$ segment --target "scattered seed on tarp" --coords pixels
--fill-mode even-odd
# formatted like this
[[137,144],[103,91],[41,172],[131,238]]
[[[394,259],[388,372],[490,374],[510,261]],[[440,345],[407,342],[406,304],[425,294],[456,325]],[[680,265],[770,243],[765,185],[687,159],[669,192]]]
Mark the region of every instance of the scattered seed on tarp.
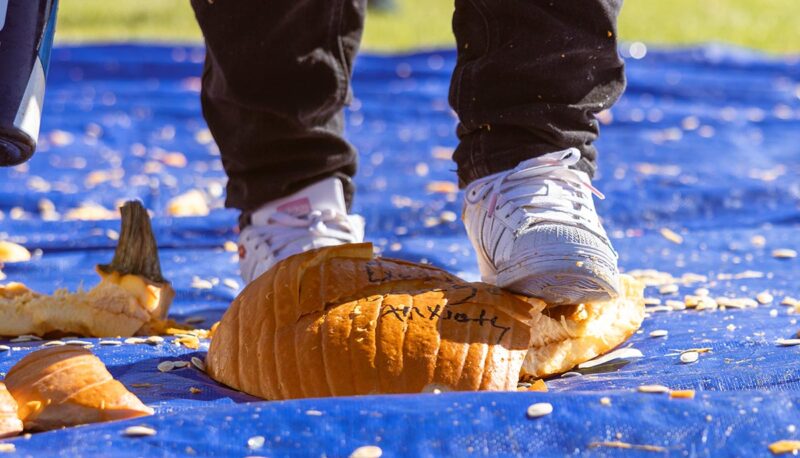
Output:
[[84,346],[89,345],[93,345],[92,342],[88,341],[80,340],[67,340],[69,341],[64,341],[64,344],[67,345]]
[[677,293],[679,290],[679,286],[676,284],[670,284],[662,286],[658,290],[660,294],[664,295],[668,295]]
[[665,304],[668,307],[672,310],[675,311],[685,310],[687,308],[685,303],[681,301],[677,300],[667,300]]
[[777,259],[792,259],[797,257],[797,251],[790,249],[776,249],[772,251],[772,256]]
[[795,346],[800,345],[800,338],[786,339],[781,338],[776,341],[777,346]]
[[651,393],[658,394],[669,393],[670,389],[666,386],[654,384],[655,385],[642,385],[637,388],[637,391],[644,393]]
[[195,356],[194,355],[191,359],[191,363],[198,369],[201,371],[205,372],[206,369],[205,364],[203,360]]
[[55,340],[53,341],[49,341],[42,344],[42,347],[63,346],[67,344],[66,343],[62,341]]
[[191,362],[187,361],[177,360],[179,361],[173,361],[173,365],[175,369],[184,368],[189,366]]
[[251,450],[257,450],[264,446],[264,442],[267,440],[262,436],[254,436],[249,439],[247,439],[247,447]]
[[306,415],[311,416],[322,416],[323,414],[322,412],[318,410],[310,409],[305,412]]
[[756,297],[756,299],[760,304],[765,305],[770,303],[774,301],[774,296],[765,290],[764,292],[759,293]]
[[208,290],[213,288],[213,283],[209,280],[198,278],[200,277],[194,276],[191,283],[191,288],[203,290]]
[[622,348],[585,362],[578,365],[578,369],[585,369],[594,367],[618,359],[623,359],[640,358],[644,356],[640,350],[633,348]]
[[526,414],[528,418],[537,418],[545,416],[551,414],[553,411],[553,406],[549,403],[544,402],[542,403],[537,403],[530,405],[527,409]]
[[190,393],[194,394],[198,394],[202,392],[202,390],[196,387],[190,387],[189,389]]
[[588,445],[589,448],[596,448],[603,447],[625,449],[629,449],[646,451],[655,452],[665,452],[668,450],[665,448],[660,446],[645,444],[632,444],[619,441],[607,441],[605,442],[593,442]]
[[349,458],[379,458],[382,456],[383,452],[381,448],[377,446],[372,445],[368,445],[359,447],[352,452],[349,456]]
[[176,364],[172,361],[164,361],[160,363],[159,363],[157,367],[159,371],[164,372],[168,372],[174,369]]
[[9,342],[17,343],[22,342],[39,341],[43,340],[43,339],[37,336],[33,335],[22,335],[15,338],[9,340]]
[[682,244],[684,240],[682,236],[668,228],[661,228],[660,233],[664,238],[673,243],[678,244]]
[[163,343],[165,339],[163,337],[159,336],[151,336],[146,339],[146,343],[154,345],[157,345]]
[[102,340],[97,343],[101,346],[117,346],[122,345],[123,342],[115,340]]
[[150,427],[144,426],[132,426],[125,429],[122,433],[124,436],[131,437],[142,437],[153,436],[157,434],[156,430]]
[[579,377],[584,375],[578,372],[571,371],[569,372],[564,373],[559,377],[564,378]]
[[240,289],[240,284],[235,280],[231,278],[226,278],[222,280],[223,285],[224,285],[231,289],[236,290]]
[[15,453],[16,449],[15,444],[11,443],[0,443],[0,453]]
[[656,306],[661,304],[662,302],[660,298],[650,297],[646,297],[645,296],[644,301],[645,306]]
[[680,361],[685,364],[690,364],[698,361],[699,357],[699,353],[695,351],[687,351],[689,352],[685,352],[680,355]]
[[138,337],[131,337],[124,340],[124,343],[129,344],[142,344],[147,342],[147,339],[142,338]]
[[665,337],[669,334],[667,330],[655,330],[649,333],[649,337],[656,338]]
[[784,297],[780,304],[784,306],[796,307],[800,306],[800,301],[792,297]]
[[0,352],[10,351],[11,349],[11,347],[6,345],[0,345]]
[[600,404],[604,406],[611,406],[612,402],[610,398],[606,397],[602,397],[600,400]]
[[771,309],[769,313],[770,317],[774,317],[773,318],[778,316],[778,310],[776,309]]

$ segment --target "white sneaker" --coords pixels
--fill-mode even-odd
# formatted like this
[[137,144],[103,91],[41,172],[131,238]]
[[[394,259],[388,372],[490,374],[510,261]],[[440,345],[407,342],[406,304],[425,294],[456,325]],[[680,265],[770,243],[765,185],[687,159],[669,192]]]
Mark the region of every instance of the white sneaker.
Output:
[[247,284],[272,267],[275,263],[292,255],[316,248],[351,243],[361,243],[364,237],[364,221],[360,216],[347,214],[342,181],[338,178],[332,177],[313,184],[291,195],[271,202],[261,207],[251,215],[251,224],[241,230],[239,241],[239,252],[241,276]]
[[467,187],[462,217],[469,237],[476,251],[483,281],[521,294],[540,298],[550,304],[573,304],[611,299],[619,295],[618,255],[613,249],[595,210],[592,193],[603,199],[602,194],[593,187],[587,173],[568,168],[577,163],[581,156],[577,149],[571,148],[522,162],[516,168],[477,180]]

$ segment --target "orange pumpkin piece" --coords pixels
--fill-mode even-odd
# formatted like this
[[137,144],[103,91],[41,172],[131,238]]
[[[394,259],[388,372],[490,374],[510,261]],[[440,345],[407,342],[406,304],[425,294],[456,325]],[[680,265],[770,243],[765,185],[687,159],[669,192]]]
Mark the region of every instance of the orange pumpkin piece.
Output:
[[23,424],[18,417],[18,410],[17,403],[8,390],[5,384],[0,381],[0,438],[5,438],[15,436],[22,432],[23,428]]
[[0,335],[12,336],[28,334],[43,335],[54,332],[101,337],[130,336],[164,320],[175,293],[169,282],[162,277],[156,243],[147,212],[139,202],[128,202],[122,208],[122,224],[120,238],[113,260],[110,264],[96,266],[102,282],[90,290],[71,293],[62,289],[51,295],[38,294],[19,282],[0,286]]
[[530,339],[530,304],[497,288],[481,283],[467,283],[439,269],[396,260],[374,258],[371,244],[354,244],[318,249],[288,258],[254,281],[236,298],[216,329],[207,358],[207,371],[215,380],[253,395],[269,399],[282,399],[379,393],[410,393],[434,390],[515,390],[520,370]]
[[26,430],[47,430],[83,424],[116,420],[152,415],[154,411],[146,406],[109,373],[102,361],[86,349],[73,346],[62,346],[35,351],[21,359],[9,372],[4,382],[19,406],[19,416]]

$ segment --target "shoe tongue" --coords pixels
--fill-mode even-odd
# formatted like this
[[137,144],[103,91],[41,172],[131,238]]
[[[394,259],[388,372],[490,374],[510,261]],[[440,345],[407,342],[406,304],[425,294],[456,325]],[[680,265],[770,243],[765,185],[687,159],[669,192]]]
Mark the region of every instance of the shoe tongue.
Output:
[[346,214],[346,206],[344,196],[343,186],[340,179],[332,177],[313,184],[291,195],[266,204],[254,212],[251,216],[252,225],[265,225],[273,213],[282,212],[297,217],[305,216],[314,210],[322,211],[327,209]]

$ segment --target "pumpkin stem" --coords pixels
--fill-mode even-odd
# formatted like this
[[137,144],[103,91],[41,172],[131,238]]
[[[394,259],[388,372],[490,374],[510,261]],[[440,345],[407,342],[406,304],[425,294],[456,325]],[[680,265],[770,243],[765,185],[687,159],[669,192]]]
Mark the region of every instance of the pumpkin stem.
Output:
[[121,207],[121,232],[113,260],[110,264],[98,265],[99,269],[106,273],[118,272],[123,275],[129,274],[141,276],[155,283],[168,283],[162,276],[156,241],[152,229],[148,213],[141,203],[137,201],[128,201]]

